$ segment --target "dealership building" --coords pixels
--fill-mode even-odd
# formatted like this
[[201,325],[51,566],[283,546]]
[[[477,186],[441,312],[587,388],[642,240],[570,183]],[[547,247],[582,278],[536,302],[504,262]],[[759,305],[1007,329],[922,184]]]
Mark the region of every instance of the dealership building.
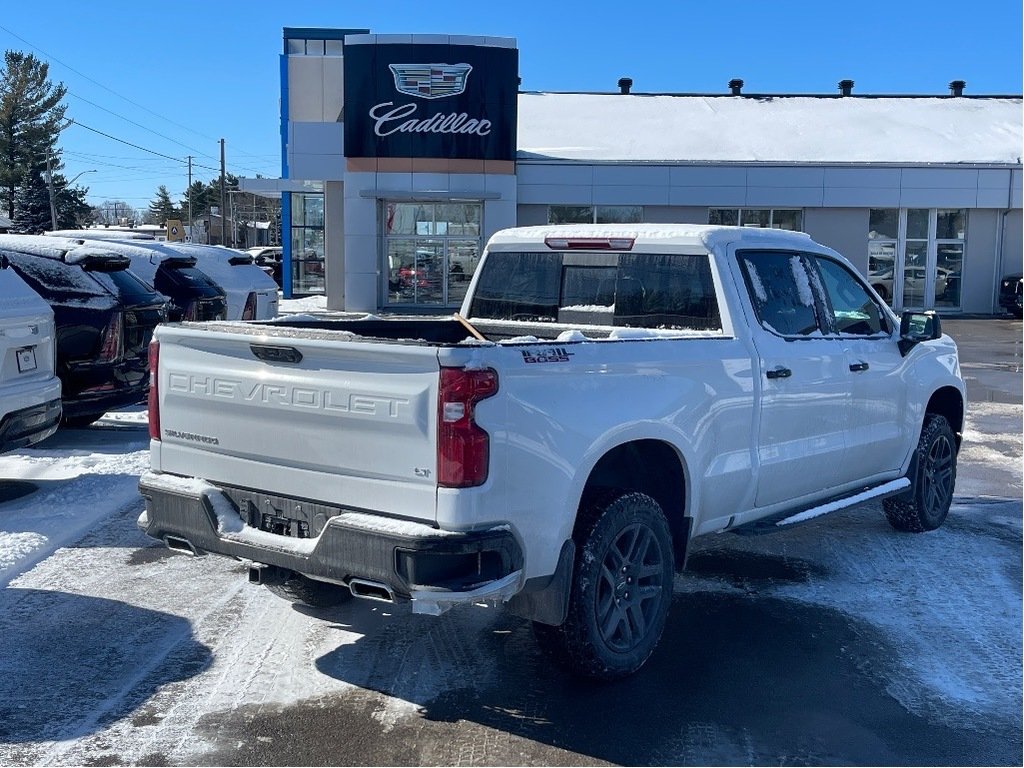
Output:
[[521,92],[514,39],[449,35],[376,35],[364,30],[286,28],[280,61],[282,178],[242,180],[242,190],[281,197],[285,296],[326,294],[329,308],[371,312],[453,311],[460,304],[488,237],[500,228],[555,223],[715,223],[800,230],[848,257],[895,309],[934,308],[944,313],[998,313],[998,285],[1002,275],[1022,272],[1022,100],[1020,95],[971,95],[961,80],[950,83],[948,95],[871,95],[856,93],[853,81],[843,80],[832,95],[749,94],[738,79],[716,94],[651,94],[634,92],[628,77],[607,93]]

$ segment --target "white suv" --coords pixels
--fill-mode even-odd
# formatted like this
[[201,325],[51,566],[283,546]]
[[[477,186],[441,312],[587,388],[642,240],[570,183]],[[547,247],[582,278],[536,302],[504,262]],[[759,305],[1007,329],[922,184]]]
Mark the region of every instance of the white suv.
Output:
[[55,373],[55,329],[53,312],[49,305],[32,290],[8,264],[6,257],[0,255],[0,453],[42,441],[57,430],[61,416],[61,384]]

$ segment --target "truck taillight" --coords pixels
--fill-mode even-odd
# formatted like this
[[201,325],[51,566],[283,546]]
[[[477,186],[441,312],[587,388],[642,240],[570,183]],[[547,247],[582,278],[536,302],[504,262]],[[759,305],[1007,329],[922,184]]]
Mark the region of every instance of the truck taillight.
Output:
[[148,353],[149,386],[148,399],[148,415],[149,435],[152,440],[161,440],[158,383],[159,349],[159,341],[154,339],[150,342]]
[[102,343],[98,357],[101,361],[112,362],[121,358],[123,346],[123,317],[121,312],[117,311],[112,315],[104,332]]
[[470,370],[459,368],[441,368],[438,405],[438,482],[439,486],[459,488],[482,485],[487,479],[489,456],[489,434],[475,423],[475,404],[498,393],[498,375],[493,369]]
[[256,316],[257,302],[257,294],[254,292],[249,292],[241,317],[241,320],[254,320]]

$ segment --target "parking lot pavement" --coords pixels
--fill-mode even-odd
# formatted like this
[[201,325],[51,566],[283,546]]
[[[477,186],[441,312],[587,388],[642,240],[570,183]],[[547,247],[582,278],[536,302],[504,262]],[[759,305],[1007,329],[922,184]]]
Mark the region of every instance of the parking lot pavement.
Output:
[[920,535],[894,533],[873,503],[763,537],[710,536],[695,541],[687,572],[675,579],[676,600],[663,641],[647,666],[632,678],[612,685],[584,684],[565,675],[537,649],[528,623],[494,609],[466,608],[438,617],[414,616],[405,608],[358,600],[325,612],[297,608],[246,582],[242,563],[175,554],[143,536],[133,524],[142,507],[131,486],[146,460],[144,413],[111,414],[90,430],[64,430],[44,447],[0,456],[0,475],[34,483],[36,492],[0,503],[0,553],[0,715],[0,765],[357,765],[838,764],[1021,765],[1021,326],[1012,320],[946,320],[943,326],[959,341],[970,402],[960,461],[956,503],[943,529]]

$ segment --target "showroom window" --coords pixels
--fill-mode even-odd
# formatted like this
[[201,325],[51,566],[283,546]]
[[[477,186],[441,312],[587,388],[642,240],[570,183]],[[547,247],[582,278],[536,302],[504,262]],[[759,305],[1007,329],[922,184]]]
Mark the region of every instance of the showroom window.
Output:
[[708,224],[782,229],[793,231],[802,231],[802,211],[798,209],[761,209],[709,208]]
[[387,279],[384,303],[388,305],[460,306],[480,260],[483,203],[384,202],[383,206],[384,256]]
[[967,214],[966,209],[871,209],[869,213],[868,254],[868,277],[872,286],[882,298],[896,308],[930,308],[961,309],[962,280]]
[[293,295],[325,294],[325,278],[324,197],[322,193],[291,193],[291,270]]
[[643,222],[643,206],[581,206],[551,205],[549,209],[548,220],[550,224],[624,223],[629,224]]

